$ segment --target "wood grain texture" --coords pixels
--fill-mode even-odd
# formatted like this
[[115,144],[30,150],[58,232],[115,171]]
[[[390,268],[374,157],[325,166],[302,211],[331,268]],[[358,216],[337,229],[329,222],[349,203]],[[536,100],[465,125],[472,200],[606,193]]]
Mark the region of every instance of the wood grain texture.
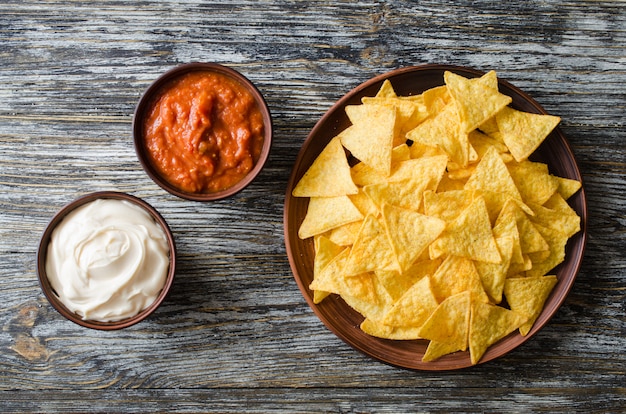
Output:
[[[191,412],[620,412],[626,410],[626,310],[624,296],[626,275],[626,1],[514,1],[510,2],[368,1],[77,1],[5,1],[0,4],[0,339],[0,407],[3,412],[148,412],[152,411]],[[535,338],[497,361],[453,373],[413,372],[384,365],[361,355],[332,335],[311,312],[293,280],[284,248],[282,222],[284,193],[292,164],[308,132],[334,101],[369,77],[400,67],[424,63],[446,63],[490,70],[529,93],[550,112],[559,115],[583,174],[589,207],[589,236],[584,265],[564,306]],[[153,184],[137,162],[131,138],[132,112],[142,92],[162,71],[189,61],[213,61],[236,68],[254,82],[266,98],[274,118],[274,144],[267,167],[249,188],[232,198],[206,205],[174,198]],[[174,232],[179,254],[179,269],[171,294],[151,318],[122,332],[88,331],[64,320],[45,300],[35,276],[35,256],[40,235],[51,216],[66,203],[83,194],[102,190],[124,191],[145,199],[161,212]]]

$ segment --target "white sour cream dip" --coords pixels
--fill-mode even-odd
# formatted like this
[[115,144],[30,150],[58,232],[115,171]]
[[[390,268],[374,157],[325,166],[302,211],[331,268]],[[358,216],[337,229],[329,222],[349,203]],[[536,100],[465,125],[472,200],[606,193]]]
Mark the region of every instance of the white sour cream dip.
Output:
[[51,285],[64,305],[84,319],[105,322],[116,321],[134,316],[153,303],[164,286],[169,267],[169,247],[164,230],[143,208],[128,201],[113,199],[98,199],[83,205],[69,213],[53,230],[47,251],[46,272]]

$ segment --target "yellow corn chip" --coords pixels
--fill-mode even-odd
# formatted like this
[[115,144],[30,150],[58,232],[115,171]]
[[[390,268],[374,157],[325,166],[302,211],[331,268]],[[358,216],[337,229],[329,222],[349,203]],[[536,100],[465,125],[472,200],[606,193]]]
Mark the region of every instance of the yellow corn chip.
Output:
[[469,258],[475,260],[493,263],[500,263],[501,259],[493,234],[488,213],[483,197],[477,197],[457,218],[450,222],[440,237],[430,245],[430,252],[431,258],[437,258],[445,254],[455,255]]
[[453,220],[474,201],[477,196],[476,192],[467,190],[450,190],[436,194],[433,190],[424,192],[424,210],[426,215],[437,217],[448,222]]
[[389,79],[385,79],[381,85],[376,95],[376,97],[382,98],[391,97],[397,97],[397,95],[394,89],[390,80]]
[[493,193],[502,194],[514,199],[522,201],[522,197],[506,165],[502,160],[497,150],[492,146],[484,155],[465,185],[465,189],[470,190],[488,191]]
[[295,187],[292,193],[294,197],[333,197],[351,194],[356,194],[358,190],[351,177],[350,170],[345,153],[339,139],[333,138],[330,142],[319,155]]
[[501,211],[497,218],[493,229],[494,237],[512,237],[512,250],[510,259],[511,263],[521,264],[525,262],[521,245],[521,239],[517,223],[517,218],[516,213],[519,209],[513,201],[509,200],[508,203],[513,204],[510,206],[506,205]]
[[505,282],[504,293],[511,310],[517,313],[527,320],[519,329],[522,336],[526,336],[530,330],[543,309],[544,304],[557,282],[556,276],[548,276],[517,278],[510,278]]
[[399,299],[410,287],[423,278],[434,273],[441,263],[441,260],[432,260],[428,259],[422,260],[417,260],[409,269],[403,272],[393,271],[375,271],[376,275],[387,291],[391,296],[395,300]]
[[311,197],[309,203],[306,215],[299,229],[298,235],[302,240],[325,232],[339,226],[363,219],[363,216],[346,195],[337,197]]
[[373,312],[375,316],[382,312],[376,310],[381,303],[385,302],[379,300],[379,293],[388,294],[383,290],[377,290],[375,275],[370,272],[355,275],[337,274],[338,282],[342,299],[361,314],[365,315]]
[[[364,163],[356,163],[351,169],[351,175],[354,183],[358,186],[363,186],[383,182],[388,180],[388,177],[375,170]],[[410,149],[406,143],[404,143],[392,149],[391,169],[391,173],[398,169],[402,162],[411,159]]]
[[341,252],[334,257],[330,262],[314,275],[314,278],[309,286],[310,289],[316,292],[321,292],[320,301],[330,293],[341,294],[342,281],[339,279],[343,277],[343,271],[349,255],[350,249],[345,247]]
[[506,107],[496,114],[496,119],[499,130],[505,143],[516,160],[520,162],[528,158],[539,146],[556,126],[560,123],[560,118],[556,116],[529,113],[516,110],[510,107]]
[[581,182],[573,179],[564,178],[562,177],[554,176],[557,182],[559,183],[558,192],[562,197],[563,199],[567,200],[579,190],[582,186]]
[[450,102],[452,98],[449,93],[446,86],[442,85],[443,86],[434,87],[427,90],[422,93],[423,101],[429,113],[433,114],[437,113],[445,106]]
[[376,105],[387,105],[395,109],[397,114],[397,124],[398,134],[395,140],[395,144],[398,145],[404,137],[405,133],[414,128],[420,123],[427,118],[429,114],[424,105],[417,101],[411,100],[401,99],[397,97],[364,97],[362,100],[363,104],[367,105],[371,104]]
[[419,331],[421,337],[432,341],[444,343],[448,345],[449,352],[460,351],[467,350],[470,313],[470,292],[463,292],[448,298],[438,305],[438,306],[422,326]]
[[380,322],[369,319],[365,319],[360,326],[361,330],[369,335],[385,339],[400,340],[413,340],[420,339],[419,334],[419,328],[415,327],[391,327]]
[[[316,236],[314,239],[315,250],[314,267],[314,279],[319,276],[326,266],[345,248],[334,243],[324,236]],[[331,293],[319,290],[314,290],[314,303],[319,303]]]
[[345,271],[346,276],[379,270],[395,270],[400,271],[398,263],[392,247],[388,239],[383,225],[374,217],[370,215],[365,217],[357,238],[351,250],[348,262]]
[[442,109],[436,116],[429,118],[407,133],[406,138],[414,142],[433,147],[437,147],[442,150],[449,156],[450,160],[463,167],[467,165],[469,161],[469,139],[466,132],[461,131],[457,112],[454,105],[449,104]]
[[[580,218],[572,208],[563,200],[563,205],[558,206],[560,209],[552,209],[536,204],[528,204],[533,209],[535,216],[531,218],[532,222],[552,229],[563,234],[567,238],[569,238],[581,230],[580,223]],[[562,200],[561,195],[557,196]]]
[[559,183],[555,176],[548,174],[547,165],[526,160],[519,163],[512,163],[508,165],[508,169],[514,182],[520,193],[525,204],[533,203],[543,204],[556,192],[559,187]]
[[322,271],[345,247],[335,244],[331,240],[324,236],[316,236],[314,239],[315,252],[314,265],[314,277]]
[[413,263],[441,233],[447,224],[442,220],[434,217],[423,215],[407,209],[397,207],[384,203],[382,207],[382,217],[389,241],[390,241],[401,271],[407,270]]
[[484,354],[487,348],[520,327],[524,323],[526,319],[519,314],[510,310],[497,306],[480,302],[473,302],[470,321],[469,336],[470,359],[472,364],[477,364]]
[[400,164],[397,169],[387,181],[370,185],[363,187],[363,191],[367,194],[375,205],[380,209],[383,202],[385,202],[396,206],[418,211],[421,206],[423,192],[428,189],[432,189],[436,188],[444,173],[447,159],[445,156],[436,156],[405,161]]
[[510,214],[514,216],[520,237],[520,244],[523,255],[525,254],[550,250],[548,244],[541,234],[533,224],[528,217],[519,207],[517,203],[511,201],[506,203],[502,210],[506,214]]
[[489,77],[471,80],[446,70],[444,74],[444,79],[449,92],[453,98],[462,124],[463,124],[462,132],[467,133],[477,128],[487,120],[495,115],[503,108],[512,102],[512,98],[499,92],[497,88],[492,88],[492,82]]
[[548,254],[537,257],[533,257],[534,253],[529,254],[532,260],[533,264],[532,268],[526,272],[526,275],[530,277],[535,276],[541,276],[546,274],[553,269],[565,259],[565,247],[567,243],[567,236],[561,232],[548,227],[546,227],[539,225],[534,225],[549,246],[549,250]]
[[351,105],[344,108],[352,124],[349,128],[341,132],[339,136],[344,147],[349,150],[354,157],[385,176],[389,176],[391,169],[391,157],[394,140],[397,132],[396,117],[396,109],[387,105]]
[[479,275],[473,261],[466,258],[451,255],[446,258],[434,274],[430,277],[433,294],[439,303],[450,297],[465,291],[470,292],[473,299],[488,302],[489,300],[482,285]]
[[431,362],[436,360],[443,356],[453,353],[460,350],[456,344],[452,342],[443,342],[431,340],[428,346],[422,359],[423,362]]
[[403,296],[396,301],[384,317],[382,322],[387,325],[397,327],[421,327],[439,305],[431,290],[429,278],[425,276],[407,290]]
[[330,232],[325,233],[330,241],[338,245],[343,246],[349,246],[353,244],[356,239],[359,230],[362,224],[362,220],[357,221],[353,222],[331,229]]

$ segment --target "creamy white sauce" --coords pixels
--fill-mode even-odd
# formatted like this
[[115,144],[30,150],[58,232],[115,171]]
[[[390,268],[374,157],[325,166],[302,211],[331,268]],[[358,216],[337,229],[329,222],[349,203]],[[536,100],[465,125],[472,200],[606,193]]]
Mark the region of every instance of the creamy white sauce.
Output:
[[154,302],[164,286],[169,267],[169,249],[166,236],[162,228],[143,208],[124,200],[108,199],[97,199],[78,208],[70,213],[60,222],[52,233],[47,253],[46,272],[51,285],[64,305],[70,310],[80,315],[83,319],[106,322],[119,320],[134,316]]

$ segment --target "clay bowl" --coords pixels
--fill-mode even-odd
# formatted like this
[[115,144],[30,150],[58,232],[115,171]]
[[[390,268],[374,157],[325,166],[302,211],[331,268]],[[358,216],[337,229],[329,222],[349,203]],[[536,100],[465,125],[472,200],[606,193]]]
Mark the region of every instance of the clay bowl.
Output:
[[[163,217],[150,205],[146,202],[129,194],[118,192],[104,191],[85,195],[71,202],[60,209],[52,218],[41,236],[37,256],[37,271],[40,285],[44,294],[49,302],[62,316],[75,323],[84,327],[101,330],[116,330],[129,327],[138,323],[152,314],[160,305],[166,297],[173,283],[176,266],[176,251],[175,242],[171,231]],[[117,321],[107,322],[85,319],[65,306],[58,297],[48,278],[46,271],[46,264],[50,240],[55,229],[69,213],[82,206],[98,199],[110,199],[125,200],[143,208],[162,229],[166,236],[169,249],[169,267],[163,287],[157,297],[149,306],[133,316]]]
[[[351,309],[338,295],[331,295],[318,304],[314,304],[312,291],[308,288],[313,278],[314,247],[312,239],[300,240],[297,233],[307,210],[308,198],[291,197],[292,190],[314,160],[333,137],[350,125],[344,110],[345,105],[358,104],[363,96],[374,96],[385,79],[390,79],[397,94],[402,96],[418,94],[430,88],[442,85],[444,71],[449,70],[467,77],[479,77],[485,72],[463,67],[432,64],[398,69],[371,79],[351,90],[330,108],[316,124],[304,142],[295,162],[287,187],[284,211],[284,233],[286,248],[293,275],[307,303],[327,328],[352,347],[373,358],[388,364],[414,370],[450,370],[471,367],[469,352],[459,352],[447,355],[434,362],[421,362],[427,346],[427,340],[397,341],[375,338],[364,333],[358,328],[364,317]],[[543,310],[529,333],[523,337],[516,331],[490,347],[480,360],[481,364],[503,356],[532,338],[544,327],[557,311],[564,301],[573,284],[582,262],[587,235],[587,211],[584,188],[567,201],[581,218],[581,231],[572,237],[567,244],[565,261],[549,273],[557,275],[559,281],[546,302]],[[562,131],[557,127],[538,149],[532,160],[547,163],[552,174],[583,181],[572,151]],[[500,92],[513,97],[512,107],[528,112],[546,114],[545,110],[531,97],[507,81],[499,79]]]
[[[262,95],[253,83],[236,70],[219,64],[194,62],[180,65],[169,70],[160,76],[149,86],[140,99],[135,110],[133,120],[133,134],[135,149],[139,160],[144,170],[155,183],[168,192],[181,198],[196,201],[212,201],[227,198],[239,192],[248,186],[257,176],[264,166],[268,158],[272,142],[272,118],[267,104]],[[191,72],[209,72],[226,77],[236,82],[249,92],[261,113],[263,121],[263,142],[259,157],[250,171],[239,181],[230,187],[214,192],[191,192],[183,190],[167,180],[163,176],[153,164],[150,158],[145,142],[144,123],[151,106],[162,90],[169,83]]]

